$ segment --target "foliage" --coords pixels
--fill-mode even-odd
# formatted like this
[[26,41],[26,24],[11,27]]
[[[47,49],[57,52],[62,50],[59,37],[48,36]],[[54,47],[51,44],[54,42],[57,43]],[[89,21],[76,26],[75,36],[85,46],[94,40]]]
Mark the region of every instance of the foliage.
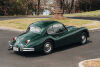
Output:
[[[40,0],[36,1],[38,0],[0,0],[0,15],[27,15],[32,14],[33,11],[37,12],[37,9],[39,12],[40,6]],[[39,3],[38,4],[38,2],[39,2]]]
[[53,12],[55,9],[58,2],[56,1],[59,1],[60,7],[63,11],[65,13],[74,13],[83,11],[87,11],[100,9],[100,4],[99,6],[100,2],[99,0],[0,0],[0,15],[2,16],[3,15],[7,15],[5,16],[10,15],[32,15],[33,13],[37,15],[42,14],[44,9],[46,9],[50,10],[53,15]]
[[68,14],[64,14],[64,16],[68,16],[81,17],[89,17],[100,18],[100,10],[95,10],[97,11],[92,11],[79,13]]

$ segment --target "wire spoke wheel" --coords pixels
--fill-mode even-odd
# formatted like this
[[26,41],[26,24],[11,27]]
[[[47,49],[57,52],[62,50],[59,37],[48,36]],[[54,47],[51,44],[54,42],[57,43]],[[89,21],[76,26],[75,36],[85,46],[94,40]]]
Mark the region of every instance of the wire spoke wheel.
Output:
[[52,49],[52,46],[50,42],[46,42],[44,45],[44,53],[47,54],[51,53]]
[[87,37],[85,33],[83,33],[81,37],[82,40],[81,43],[84,44],[87,42]]

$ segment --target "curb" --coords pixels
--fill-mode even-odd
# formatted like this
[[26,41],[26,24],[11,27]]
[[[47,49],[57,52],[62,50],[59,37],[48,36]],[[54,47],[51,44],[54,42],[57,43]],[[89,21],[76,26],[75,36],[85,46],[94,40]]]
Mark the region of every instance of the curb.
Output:
[[93,29],[88,30],[92,32],[95,31],[100,31],[100,28],[93,28],[95,29]]
[[98,59],[91,59],[82,61],[79,63],[79,67],[86,67],[82,65],[84,64],[83,63],[87,61],[96,60],[100,60],[100,58],[96,58]]

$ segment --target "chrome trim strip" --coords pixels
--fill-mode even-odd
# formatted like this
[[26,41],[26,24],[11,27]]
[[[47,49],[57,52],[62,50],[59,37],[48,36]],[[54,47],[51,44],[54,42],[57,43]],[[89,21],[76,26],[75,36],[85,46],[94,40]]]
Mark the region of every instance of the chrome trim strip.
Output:
[[22,48],[22,51],[35,51],[35,49],[33,48]]
[[29,50],[34,50],[34,48],[24,48],[22,49]]
[[[26,52],[29,51],[35,51],[35,49],[33,48],[23,48],[19,50],[23,52],[26,51]],[[18,50],[12,50],[15,51],[20,51]]]

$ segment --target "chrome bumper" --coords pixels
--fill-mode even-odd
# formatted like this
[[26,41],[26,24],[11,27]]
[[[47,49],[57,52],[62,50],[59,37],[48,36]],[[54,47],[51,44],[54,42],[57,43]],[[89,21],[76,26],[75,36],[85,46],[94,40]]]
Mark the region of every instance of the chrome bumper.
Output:
[[35,49],[33,48],[23,48],[18,50],[20,50],[20,51],[24,52],[27,51],[25,52],[30,51],[35,51]]
[[35,51],[35,49],[33,48],[18,48],[14,46],[12,46],[10,41],[7,43],[9,43],[9,47],[8,50],[19,51],[24,52],[31,51]]
[[8,50],[13,50],[13,45],[12,47],[10,40],[8,43],[9,45]]
[[19,51],[24,52],[35,51],[34,48],[21,48],[13,47],[13,51]]

